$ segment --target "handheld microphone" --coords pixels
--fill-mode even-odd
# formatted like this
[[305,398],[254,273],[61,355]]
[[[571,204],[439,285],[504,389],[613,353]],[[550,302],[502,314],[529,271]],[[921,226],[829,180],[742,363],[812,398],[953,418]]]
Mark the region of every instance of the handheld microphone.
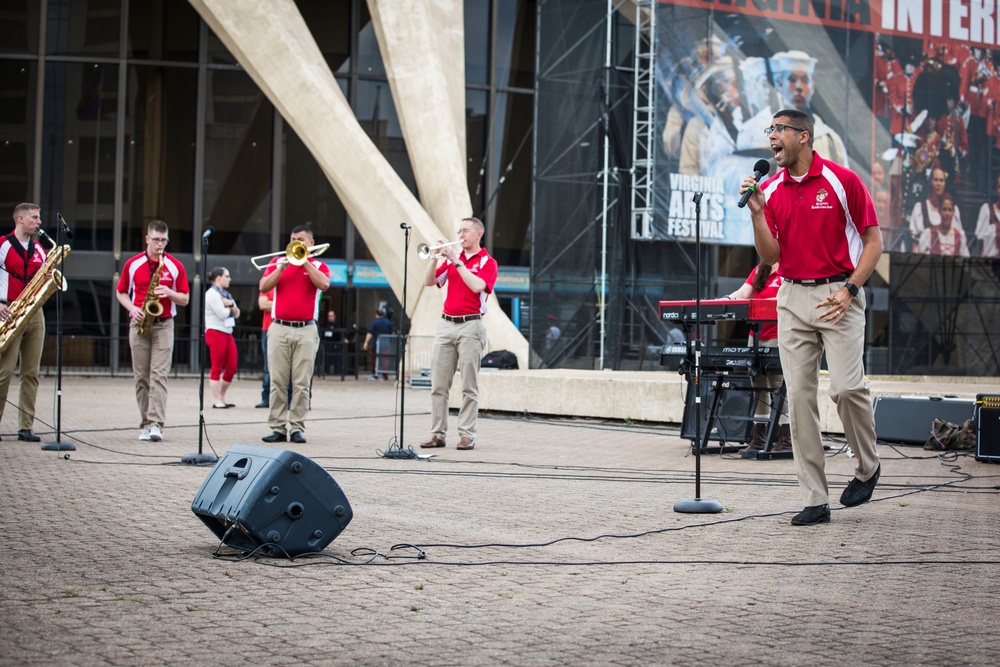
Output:
[[62,231],[66,238],[72,240],[73,238],[73,234],[61,213],[57,213],[57,218],[61,225]]
[[214,233],[214,227],[208,225],[203,232],[202,239],[207,241]]
[[[770,163],[764,159],[760,159],[755,163],[753,176],[755,181],[759,182],[761,178],[769,173],[770,169]],[[756,190],[756,186],[752,186],[742,194],[737,204],[739,208],[744,208],[746,205],[751,194]]]
[[400,224],[400,228],[405,230],[413,228],[411,226],[405,222],[401,222]]

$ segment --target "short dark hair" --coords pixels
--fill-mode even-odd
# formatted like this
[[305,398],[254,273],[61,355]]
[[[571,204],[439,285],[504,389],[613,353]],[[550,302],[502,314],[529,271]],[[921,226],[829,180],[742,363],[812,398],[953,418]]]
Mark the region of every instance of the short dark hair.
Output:
[[308,234],[310,238],[314,238],[314,233],[310,225],[305,224],[295,226],[291,231],[291,234],[303,233],[304,232]]
[[793,121],[799,126],[809,133],[809,139],[808,144],[811,149],[813,147],[814,133],[814,122],[811,115],[796,109],[784,109],[774,113],[773,118],[786,117]]
[[147,226],[147,234],[153,231],[163,233],[168,233],[168,226],[164,221],[156,219],[151,221]]

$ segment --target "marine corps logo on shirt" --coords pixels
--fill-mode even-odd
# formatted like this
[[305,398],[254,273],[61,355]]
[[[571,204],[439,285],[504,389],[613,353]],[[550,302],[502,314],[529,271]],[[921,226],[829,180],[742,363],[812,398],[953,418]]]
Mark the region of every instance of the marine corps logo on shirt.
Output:
[[830,193],[824,188],[817,190],[815,203],[812,210],[821,209],[831,209],[832,205],[825,201]]

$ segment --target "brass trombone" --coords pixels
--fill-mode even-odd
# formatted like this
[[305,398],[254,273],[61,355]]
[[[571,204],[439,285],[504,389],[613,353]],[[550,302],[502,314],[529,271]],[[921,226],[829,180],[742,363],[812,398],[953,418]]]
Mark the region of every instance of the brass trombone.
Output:
[[417,250],[419,258],[423,260],[432,259],[430,258],[438,259],[443,256],[440,252],[440,250],[446,247],[460,245],[462,241],[455,241],[433,246],[430,246],[426,243],[419,244]]
[[256,269],[263,270],[270,263],[258,264],[259,260],[267,259],[278,256],[284,255],[289,263],[295,266],[300,266],[305,264],[308,259],[322,254],[329,248],[330,244],[326,243],[310,247],[305,245],[302,241],[294,240],[287,245],[285,250],[258,256],[252,257],[251,262]]

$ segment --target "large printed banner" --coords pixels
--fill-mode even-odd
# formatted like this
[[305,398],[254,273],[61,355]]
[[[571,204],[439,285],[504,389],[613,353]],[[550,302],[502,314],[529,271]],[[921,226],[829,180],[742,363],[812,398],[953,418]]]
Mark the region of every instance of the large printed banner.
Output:
[[703,192],[700,209],[701,237],[704,242],[745,245],[753,244],[748,210],[737,208],[740,183],[759,159],[770,160],[772,175],[776,168],[765,132],[776,110],[793,108],[812,114],[815,123],[814,148],[821,155],[853,168],[869,185],[889,251],[998,257],[997,232],[1000,227],[1000,50],[1000,0],[755,0],[661,0],[657,7],[657,122],[660,138],[656,164],[656,203],[652,228],[656,238],[694,241],[696,213],[693,194]]

